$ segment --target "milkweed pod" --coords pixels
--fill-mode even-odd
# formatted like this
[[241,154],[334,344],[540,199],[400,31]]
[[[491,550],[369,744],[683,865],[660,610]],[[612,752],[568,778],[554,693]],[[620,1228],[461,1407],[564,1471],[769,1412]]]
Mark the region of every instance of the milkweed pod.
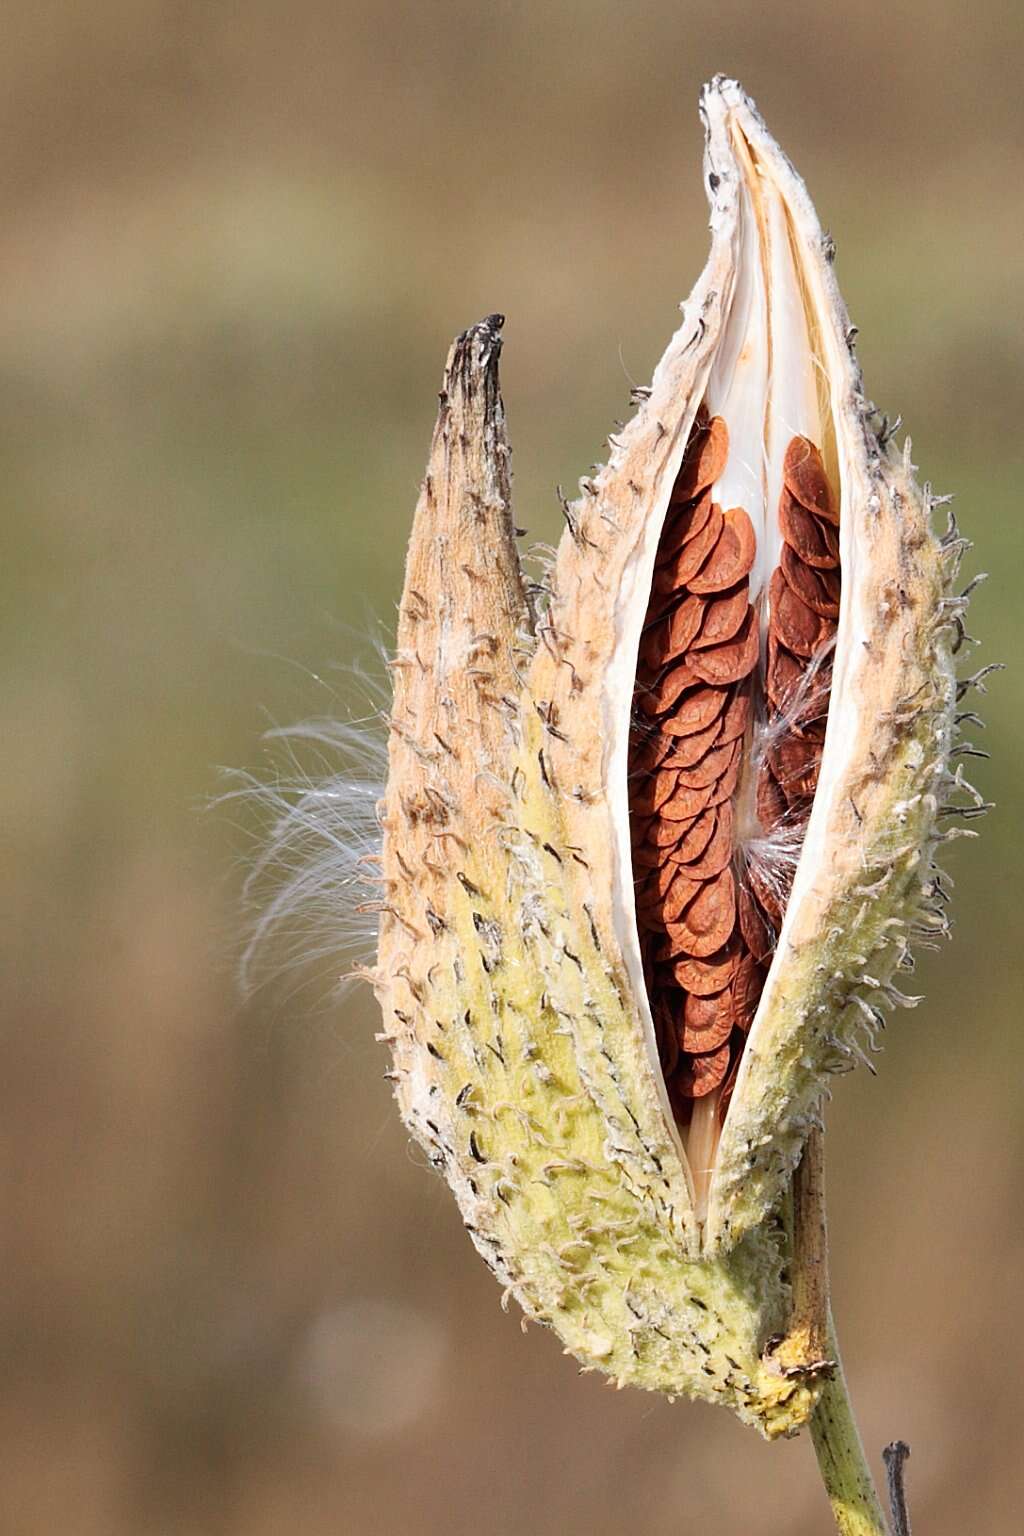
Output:
[[723,1401],[769,1436],[795,1430],[812,1411],[824,1362],[778,1343],[793,1327],[787,1194],[824,1089],[871,1044],[913,939],[944,932],[943,891],[933,864],[939,814],[963,781],[949,775],[964,599],[950,595],[964,541],[932,533],[930,501],[864,396],[832,255],[805,188],[736,82],[716,78],[702,93],[712,250],[676,333],[604,466],[565,509],[566,533],[544,581],[527,582],[517,552],[498,364],[502,318],[493,315],[458,338],[449,355],[429,463],[415,517],[398,628],[387,791],[382,807],[384,888],[376,981],[404,1121],[450,1183],[475,1246],[531,1319],[550,1324],[576,1358],[624,1383]]

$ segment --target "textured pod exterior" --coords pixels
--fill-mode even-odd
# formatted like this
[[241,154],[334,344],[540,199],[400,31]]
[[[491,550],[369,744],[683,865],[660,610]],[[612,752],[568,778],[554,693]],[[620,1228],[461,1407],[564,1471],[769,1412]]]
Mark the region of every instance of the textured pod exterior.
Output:
[[[830,1073],[843,1068],[872,1034],[914,933],[942,929],[931,859],[948,773],[956,689],[951,652],[963,603],[946,595],[962,543],[931,534],[928,500],[876,430],[851,351],[851,330],[831,272],[832,254],[803,186],[735,82],[715,80],[703,94],[712,236],[711,256],[636,415],[613,442],[609,464],[580,487],[539,614],[521,572],[510,505],[508,454],[497,375],[500,316],[459,337],[448,358],[437,428],[413,530],[399,624],[383,849],[384,900],[376,982],[394,1058],[395,1093],[407,1124],[451,1184],[476,1247],[530,1316],[555,1328],[572,1354],[623,1383],[724,1401],[769,1435],[794,1431],[812,1412],[823,1366],[816,1330],[794,1312],[789,1186]],[[758,280],[769,339],[762,404],[783,396],[785,314],[797,292],[825,458],[841,503],[842,598],[819,780],[784,918],[707,1178],[696,1179],[665,1087],[640,952],[631,862],[627,754],[638,647],[668,501],[702,402],[714,396],[726,354],[734,383],[754,345],[735,346],[736,314],[752,312],[750,263],[763,259]],[[767,236],[773,219],[786,233],[785,273]]]

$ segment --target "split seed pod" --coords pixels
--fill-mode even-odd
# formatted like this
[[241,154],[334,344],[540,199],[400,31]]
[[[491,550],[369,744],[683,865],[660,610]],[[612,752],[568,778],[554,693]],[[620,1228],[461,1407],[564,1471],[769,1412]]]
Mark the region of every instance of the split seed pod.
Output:
[[412,537],[398,631],[383,844],[384,891],[376,981],[403,1119],[451,1184],[474,1244],[529,1317],[551,1326],[576,1358],[624,1383],[723,1401],[769,1436],[794,1430],[811,1414],[820,1385],[821,1349],[800,1345],[789,1278],[793,1233],[786,1206],[796,1166],[830,1080],[872,1045],[884,1005],[904,1000],[891,982],[914,939],[944,932],[943,889],[933,864],[939,812],[962,781],[949,775],[963,599],[949,596],[964,541],[932,534],[930,501],[865,400],[832,254],[803,184],[736,83],[716,78],[702,94],[712,249],[677,332],[602,471],[583,482],[547,582],[530,587],[517,554],[498,363],[502,317],[492,316],[454,342]]

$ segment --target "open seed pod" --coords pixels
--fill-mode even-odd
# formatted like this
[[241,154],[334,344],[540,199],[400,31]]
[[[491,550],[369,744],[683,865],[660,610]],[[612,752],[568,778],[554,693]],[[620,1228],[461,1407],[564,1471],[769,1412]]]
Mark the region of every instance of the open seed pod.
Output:
[[544,591],[525,582],[516,548],[498,367],[500,316],[468,330],[451,349],[427,474],[415,518],[399,622],[384,829],[384,897],[376,985],[394,1058],[395,1093],[407,1125],[451,1184],[474,1244],[530,1317],[550,1325],[584,1365],[648,1388],[723,1400],[769,1435],[795,1430],[812,1412],[824,1362],[792,1311],[790,1182],[830,1078],[870,1046],[912,939],[943,932],[942,889],[932,863],[939,809],[948,800],[956,686],[953,659],[964,601],[948,596],[963,541],[932,535],[929,502],[864,398],[828,239],[799,178],[736,83],[717,78],[703,92],[712,253],[634,418],[612,441],[609,464],[582,485]]

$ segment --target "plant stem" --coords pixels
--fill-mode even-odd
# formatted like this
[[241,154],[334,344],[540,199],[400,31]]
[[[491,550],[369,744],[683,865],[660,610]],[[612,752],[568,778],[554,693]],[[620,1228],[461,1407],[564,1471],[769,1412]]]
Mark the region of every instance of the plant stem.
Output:
[[823,1482],[831,1504],[837,1527],[842,1536],[888,1536],[888,1529],[875,1488],[856,1422],[836,1342],[834,1326],[829,1311],[828,1322],[829,1353],[835,1363],[834,1374],[825,1383],[810,1428]]
[[840,1358],[829,1299],[828,1254],[824,1178],[824,1134],[817,1128],[810,1135],[794,1181],[793,1197],[794,1271],[794,1319],[804,1343],[808,1369],[814,1369],[814,1360],[830,1362],[810,1428],[823,1482],[841,1536],[890,1536],[863,1447]]

